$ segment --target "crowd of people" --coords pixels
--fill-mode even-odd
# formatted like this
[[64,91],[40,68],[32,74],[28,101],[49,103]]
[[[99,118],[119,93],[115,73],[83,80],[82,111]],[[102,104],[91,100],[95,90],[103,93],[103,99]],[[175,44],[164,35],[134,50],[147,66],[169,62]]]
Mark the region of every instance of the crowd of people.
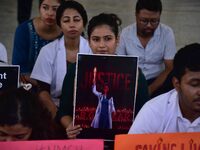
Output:
[[[74,95],[74,86],[77,58],[77,53],[111,55],[133,55],[139,57],[138,80],[136,96],[135,113],[136,118],[129,130],[128,134],[143,133],[191,132],[200,132],[200,43],[192,43],[185,46],[177,51],[174,33],[170,27],[160,22],[162,10],[162,4],[160,0],[137,0],[135,11],[135,15],[136,19],[134,23],[124,28],[120,34],[119,28],[122,22],[120,18],[115,14],[111,13],[101,13],[94,16],[88,21],[87,11],[82,4],[74,0],[39,0],[39,16],[29,20],[20,23],[16,30],[14,40],[12,60],[12,65],[20,65],[20,83],[30,83],[34,86],[28,91],[22,87],[15,89],[10,89],[0,94],[0,140],[4,141],[15,140],[25,140],[58,139],[77,138],[83,130],[80,125],[73,125]],[[0,42],[0,63],[8,63],[6,49]],[[105,92],[97,96],[105,96]],[[96,78],[92,84],[96,84]]]

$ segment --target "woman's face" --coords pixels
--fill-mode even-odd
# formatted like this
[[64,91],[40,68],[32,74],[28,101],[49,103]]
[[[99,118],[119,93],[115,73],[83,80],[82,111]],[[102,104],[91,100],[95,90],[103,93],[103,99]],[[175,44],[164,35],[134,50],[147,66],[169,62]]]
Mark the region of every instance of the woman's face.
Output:
[[21,124],[17,124],[13,125],[8,125],[0,126],[0,141],[17,141],[28,140],[30,138],[32,131],[33,130],[29,127],[24,126]]
[[60,4],[58,0],[44,0],[41,4],[40,8],[39,11],[40,9],[40,14],[41,18],[44,23],[45,24],[49,26],[56,25],[56,11]]
[[118,39],[115,35],[111,29],[109,25],[100,25],[95,27],[91,34],[89,41],[90,46],[94,54],[115,54],[116,48],[118,43]]
[[76,39],[74,38],[79,38],[79,37],[82,33],[84,29],[83,22],[83,20],[81,16],[77,10],[70,8],[66,9],[63,13],[63,14],[61,18],[61,30],[63,31],[65,38]]

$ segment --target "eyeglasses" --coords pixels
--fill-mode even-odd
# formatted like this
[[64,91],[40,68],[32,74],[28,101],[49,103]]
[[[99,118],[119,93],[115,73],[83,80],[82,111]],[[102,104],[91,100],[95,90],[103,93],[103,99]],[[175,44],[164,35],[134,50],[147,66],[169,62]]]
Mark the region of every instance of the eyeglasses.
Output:
[[149,23],[153,26],[157,26],[159,24],[160,20],[161,19],[139,19],[140,24],[144,25],[145,26],[149,25],[147,24]]

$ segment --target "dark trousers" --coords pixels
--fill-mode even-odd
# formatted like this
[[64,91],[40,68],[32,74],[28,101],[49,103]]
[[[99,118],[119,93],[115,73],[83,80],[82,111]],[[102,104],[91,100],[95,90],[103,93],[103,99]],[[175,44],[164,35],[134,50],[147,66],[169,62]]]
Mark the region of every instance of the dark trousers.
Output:
[[23,23],[25,21],[30,19],[32,7],[32,0],[18,0],[17,3],[18,1],[17,6],[17,20],[19,24]]
[[[153,93],[152,94],[150,97],[151,98],[155,97],[159,95],[167,92],[173,89],[174,88],[172,82],[173,75],[173,71],[171,71],[168,75],[162,86],[157,90]],[[157,78],[155,78],[147,80],[148,87],[152,82],[153,84],[153,81]]]

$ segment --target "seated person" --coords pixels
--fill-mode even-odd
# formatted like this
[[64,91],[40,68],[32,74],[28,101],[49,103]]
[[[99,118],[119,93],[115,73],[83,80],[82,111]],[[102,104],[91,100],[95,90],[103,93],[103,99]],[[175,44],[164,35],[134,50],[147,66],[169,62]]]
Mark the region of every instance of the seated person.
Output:
[[145,104],[139,112],[129,131],[129,134],[136,133],[157,133],[180,132],[200,132],[200,58],[200,44],[194,43],[196,44],[191,44],[184,47],[179,50],[175,56],[174,60],[173,79],[173,83],[174,89],[166,93],[156,97]]
[[1,42],[0,44],[0,63],[7,63],[8,61],[7,56],[7,52],[5,47]]
[[[121,24],[121,20],[114,14],[106,14],[102,13],[92,18],[89,23],[88,28],[88,32],[89,44],[94,54],[104,54],[115,55],[116,48],[118,43],[118,28]],[[76,65],[74,64],[70,69],[64,79],[60,105],[58,115],[60,119],[61,124],[66,128],[66,133],[67,131],[68,138],[76,138],[76,137],[80,132],[82,130],[79,125],[73,126],[72,127],[73,105],[74,81]],[[148,94],[148,90],[146,81],[144,76],[140,70],[139,74],[138,87],[136,101],[136,110],[135,114],[136,114],[145,102],[149,100]]]
[[30,75],[36,60],[42,47],[61,36],[63,34],[62,33],[59,27],[57,26],[56,21],[56,11],[61,2],[61,0],[39,0],[39,16],[33,18],[24,22],[17,27],[15,33],[13,49],[12,60],[12,64],[16,65],[20,65],[20,69],[21,77],[20,75],[21,82],[25,83],[28,82],[34,83],[34,81],[30,79]]
[[[162,86],[171,71],[173,67],[173,59],[176,52],[176,46],[174,34],[172,29],[168,26],[160,22],[161,15],[162,9],[162,4],[160,0],[137,0],[136,7],[135,18],[136,16],[136,23],[130,25],[122,30],[120,37],[120,41],[117,50],[117,54],[126,55],[135,55],[139,56],[139,66],[142,70],[147,80],[148,84],[149,93],[151,97],[153,97],[161,93],[160,89],[163,90]],[[168,85],[163,85],[166,86]]]
[[10,141],[31,140],[35,140],[56,139],[60,139],[65,137],[63,133],[64,133],[53,121],[49,112],[48,111],[40,101],[37,96],[29,91],[26,90],[22,87],[21,87],[17,89],[11,89],[1,93],[0,96],[0,141]]
[[90,53],[90,48],[87,40],[83,37],[81,35],[87,23],[87,14],[85,8],[78,2],[69,0],[71,1],[63,1],[57,10],[56,16],[56,20],[58,25],[63,32],[63,36],[60,38],[46,45],[42,48],[34,66],[33,70],[31,74],[31,78],[37,80],[39,88],[40,96],[41,99],[52,114],[52,117],[55,118],[58,106],[59,106],[60,99],[62,86],[65,75],[71,67],[72,64],[76,61],[76,57],[78,52],[83,53]]

